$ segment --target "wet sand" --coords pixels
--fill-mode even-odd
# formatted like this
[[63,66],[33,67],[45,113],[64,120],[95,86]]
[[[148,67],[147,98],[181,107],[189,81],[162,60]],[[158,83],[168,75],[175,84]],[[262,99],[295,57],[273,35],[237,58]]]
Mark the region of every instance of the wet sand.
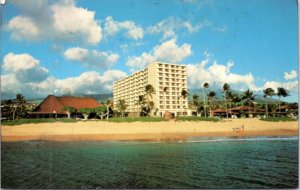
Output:
[[[197,122],[170,121],[162,122],[144,122],[122,123],[118,123],[103,121],[81,121],[74,123],[65,123],[61,122],[51,123],[29,124],[25,124],[13,126],[1,126],[1,136],[3,142],[8,141],[37,140],[70,141],[78,141],[95,140],[104,141],[127,140],[159,141],[174,140],[184,140],[191,137],[203,136],[207,137],[230,136],[237,136],[241,137],[246,136],[298,136],[298,121],[286,122],[268,122],[253,118],[245,119],[228,119],[218,122],[199,121]],[[244,125],[244,131],[237,132],[232,129],[237,128]]]

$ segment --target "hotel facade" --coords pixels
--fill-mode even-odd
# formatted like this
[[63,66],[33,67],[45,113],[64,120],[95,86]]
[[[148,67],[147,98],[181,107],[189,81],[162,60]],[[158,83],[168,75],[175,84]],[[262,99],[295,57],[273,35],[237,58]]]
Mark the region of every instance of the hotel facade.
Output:
[[152,85],[156,92],[151,97],[149,96],[150,101],[153,101],[154,105],[154,109],[152,110],[152,114],[156,116],[163,116],[166,111],[172,112],[175,116],[180,115],[187,115],[188,109],[188,97],[183,97],[181,93],[183,89],[187,91],[187,80],[186,67],[185,65],[173,64],[158,62],[154,62],[156,63],[149,64],[148,67],[143,70],[136,72],[129,76],[121,80],[114,82],[113,87],[113,98],[114,106],[116,106],[119,100],[125,100],[126,105],[128,105],[126,112],[133,113],[138,113],[141,107],[137,104],[139,96],[143,95],[147,99],[146,91],[145,90],[145,86],[149,84]]

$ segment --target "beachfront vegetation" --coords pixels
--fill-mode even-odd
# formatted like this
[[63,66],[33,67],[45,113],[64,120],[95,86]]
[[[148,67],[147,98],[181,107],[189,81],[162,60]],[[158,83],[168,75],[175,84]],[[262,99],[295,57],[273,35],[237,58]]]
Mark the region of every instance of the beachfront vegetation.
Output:
[[[202,91],[203,96],[193,93],[189,102],[189,108],[192,112],[193,116],[177,117],[175,121],[219,121],[218,117],[234,118],[241,117],[260,117],[267,121],[289,121],[282,116],[286,117],[297,118],[298,112],[298,103],[292,104],[288,104],[280,100],[283,97],[289,96],[289,92],[283,88],[278,88],[276,93],[272,88],[267,88],[263,90],[264,94],[264,100],[258,102],[253,92],[249,89],[242,93],[232,90],[229,84],[225,83],[220,91],[221,91],[221,99],[220,95],[210,89],[209,83],[204,83]],[[137,96],[136,104],[138,108],[135,115],[131,115],[125,111],[128,106],[126,100],[120,100],[114,105],[110,99],[107,99],[106,103],[102,103],[103,105],[97,108],[84,108],[77,110],[71,107],[65,107],[61,110],[67,115],[61,114],[59,117],[75,118],[94,119],[99,118],[97,119],[111,118],[111,122],[120,122],[124,119],[124,122],[143,121],[164,121],[164,119],[159,117],[148,117],[156,114],[158,109],[151,100],[152,95],[155,93],[154,87],[150,85],[145,85],[145,94]],[[28,122],[21,119],[25,118],[30,118],[30,114],[26,114],[33,109],[28,109],[25,98],[20,94],[17,95],[15,100],[7,100],[2,110],[6,112],[7,117],[2,117],[3,123],[10,123],[7,121],[13,121],[17,120],[16,124],[20,124]],[[63,119],[54,120],[57,116],[54,112],[45,117],[53,117],[53,119],[34,119],[34,123],[57,121],[66,121]],[[179,99],[188,97],[189,93],[186,89],[182,89]],[[166,107],[166,95],[168,91],[168,87],[163,87],[164,101],[164,107]],[[279,101],[268,101],[268,98],[273,96],[278,96]],[[269,119],[267,117],[272,114],[273,117]],[[131,116],[136,116],[138,118],[131,118]],[[274,116],[280,117],[277,120]],[[30,124],[31,119],[27,119]],[[123,118],[126,116],[130,116],[130,117]],[[155,108],[156,111],[152,113]],[[149,116],[146,118],[142,116]],[[295,119],[291,119],[293,122]]]
[[210,121],[215,122],[220,121],[220,118],[214,117],[204,117],[190,116],[186,116],[184,117],[179,117],[175,119],[178,121]]
[[162,117],[126,117],[122,118],[118,117],[114,117],[109,120],[109,122],[153,122],[168,121]]
[[286,117],[268,117],[264,118],[261,118],[262,121],[277,122],[284,122],[293,121],[297,121],[297,120],[296,118]]
[[1,125],[6,125],[11,126],[15,125],[28,124],[47,123],[62,122],[74,122],[78,121],[74,119],[62,118],[36,118],[34,119],[20,119],[13,121],[2,121]]
[[121,116],[124,117],[124,113],[128,106],[125,101],[125,100],[122,99],[118,101],[116,105],[116,110],[120,111],[121,112]]
[[67,106],[66,106],[64,107],[63,107],[62,111],[64,111],[67,115],[70,120],[70,118],[71,114],[76,112],[77,111],[76,108],[71,107]]

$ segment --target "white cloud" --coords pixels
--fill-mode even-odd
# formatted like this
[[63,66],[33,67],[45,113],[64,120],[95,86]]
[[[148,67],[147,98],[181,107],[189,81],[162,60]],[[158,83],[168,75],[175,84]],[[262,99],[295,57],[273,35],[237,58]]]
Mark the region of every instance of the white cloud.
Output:
[[168,17],[168,18],[161,21],[153,26],[149,27],[147,31],[151,34],[162,34],[162,40],[163,40],[171,38],[176,38],[176,31],[181,29],[185,29],[186,30],[190,33],[192,33],[196,32],[205,27],[211,26],[211,23],[207,20],[205,20],[196,24],[192,24],[191,22],[187,21],[183,21],[180,19],[172,17]]
[[20,11],[20,15],[12,18],[7,24],[6,28],[10,33],[11,38],[18,40],[26,40],[30,41],[35,40],[42,40],[46,39],[82,42],[90,44],[96,44],[100,42],[102,37],[102,30],[101,28],[95,19],[95,12],[82,8],[76,6],[74,1],[62,1],[52,4],[48,4],[48,1],[35,1],[29,0],[27,1],[17,0],[13,2]]
[[140,56],[135,56],[129,57],[128,61],[126,63],[127,66],[131,67],[131,71],[142,69],[146,67],[149,64],[156,61],[165,62],[175,63],[179,63],[185,58],[192,54],[191,47],[191,45],[186,43],[180,46],[179,47],[176,43],[176,39],[172,39],[170,40],[165,42],[160,45],[155,46],[151,51],[150,53],[143,52]]
[[16,40],[22,40],[23,37],[26,36],[26,38],[32,40],[36,40],[40,35],[40,30],[34,23],[30,18],[26,17],[17,16],[15,17],[9,21],[8,26],[8,27],[11,32],[11,37]]
[[41,78],[41,70],[45,69],[39,65],[39,60],[35,59],[35,58],[28,54],[21,54],[17,55],[10,53],[4,57],[4,63],[2,67],[5,72],[1,77],[1,92],[3,98],[15,98],[16,93],[20,93],[24,94],[27,98],[34,97],[43,97],[56,92],[56,95],[62,95],[66,89],[70,90],[74,94],[99,93],[107,93],[112,91],[112,85],[115,80],[118,80],[127,76],[126,73],[119,70],[108,70],[101,74],[94,72],[85,72],[80,75],[76,77],[71,77],[63,79],[58,79],[48,74],[48,70]]
[[48,73],[48,69],[44,68],[39,65],[39,61],[28,54],[18,54],[8,53],[4,58],[4,63],[2,67],[7,73],[11,73],[15,75],[15,76],[19,81],[28,82],[35,81],[33,82],[38,82],[43,80],[47,78],[49,74]]
[[135,40],[142,39],[144,34],[144,29],[139,26],[137,26],[134,22],[130,21],[127,21],[121,22],[113,20],[113,18],[109,16],[110,17],[107,17],[105,21],[105,25],[104,29],[105,33],[107,33],[108,36],[112,36],[119,32],[119,31],[124,30],[126,31],[125,34],[126,37],[131,38]]
[[266,83],[265,81],[264,88],[274,88],[272,89],[277,90],[278,87],[282,87],[290,91],[298,91],[298,81],[282,82],[271,81],[267,81]]
[[291,70],[293,71],[290,71],[290,73],[286,72],[284,72],[284,76],[285,80],[289,80],[293,79],[297,77],[297,72],[295,70]]
[[255,90],[260,90],[255,84],[255,80],[252,74],[248,73],[243,75],[231,72],[231,68],[235,65],[233,61],[228,61],[226,65],[220,64],[215,60],[212,60],[211,56],[208,52],[204,52],[205,57],[206,58],[199,63],[195,64],[187,64],[187,71],[188,81],[189,87],[194,88],[200,88],[206,81],[210,84],[215,86],[220,87],[225,83],[232,85],[232,88],[239,90],[244,90],[248,88]]
[[108,52],[100,52],[100,51],[84,49],[85,48],[74,47],[76,48],[71,48],[67,49],[64,53],[64,55],[67,59],[76,61],[81,62],[88,66],[100,68],[102,67],[106,68],[118,61],[119,57],[119,55]]

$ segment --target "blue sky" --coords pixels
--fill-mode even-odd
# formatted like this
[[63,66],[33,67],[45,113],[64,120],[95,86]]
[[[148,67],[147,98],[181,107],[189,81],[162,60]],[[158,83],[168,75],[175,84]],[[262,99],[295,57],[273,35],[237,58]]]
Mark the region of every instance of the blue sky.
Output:
[[286,87],[292,94],[285,100],[292,101],[298,101],[298,39],[297,0],[250,0],[246,1],[234,0],[167,0],[161,1],[157,0],[89,1],[78,0],[52,1],[19,1],[7,1],[2,7],[3,24],[1,36],[2,46],[1,68],[2,98],[14,97],[16,93],[22,93],[27,97],[44,97],[50,93],[61,94],[69,90],[72,94],[85,93],[107,93],[112,92],[112,82],[146,67],[152,61],[159,61],[186,64],[188,69],[188,82],[189,88],[199,88],[205,81],[218,88],[226,82],[230,84],[233,89],[242,90],[251,89],[258,93],[268,87]]

